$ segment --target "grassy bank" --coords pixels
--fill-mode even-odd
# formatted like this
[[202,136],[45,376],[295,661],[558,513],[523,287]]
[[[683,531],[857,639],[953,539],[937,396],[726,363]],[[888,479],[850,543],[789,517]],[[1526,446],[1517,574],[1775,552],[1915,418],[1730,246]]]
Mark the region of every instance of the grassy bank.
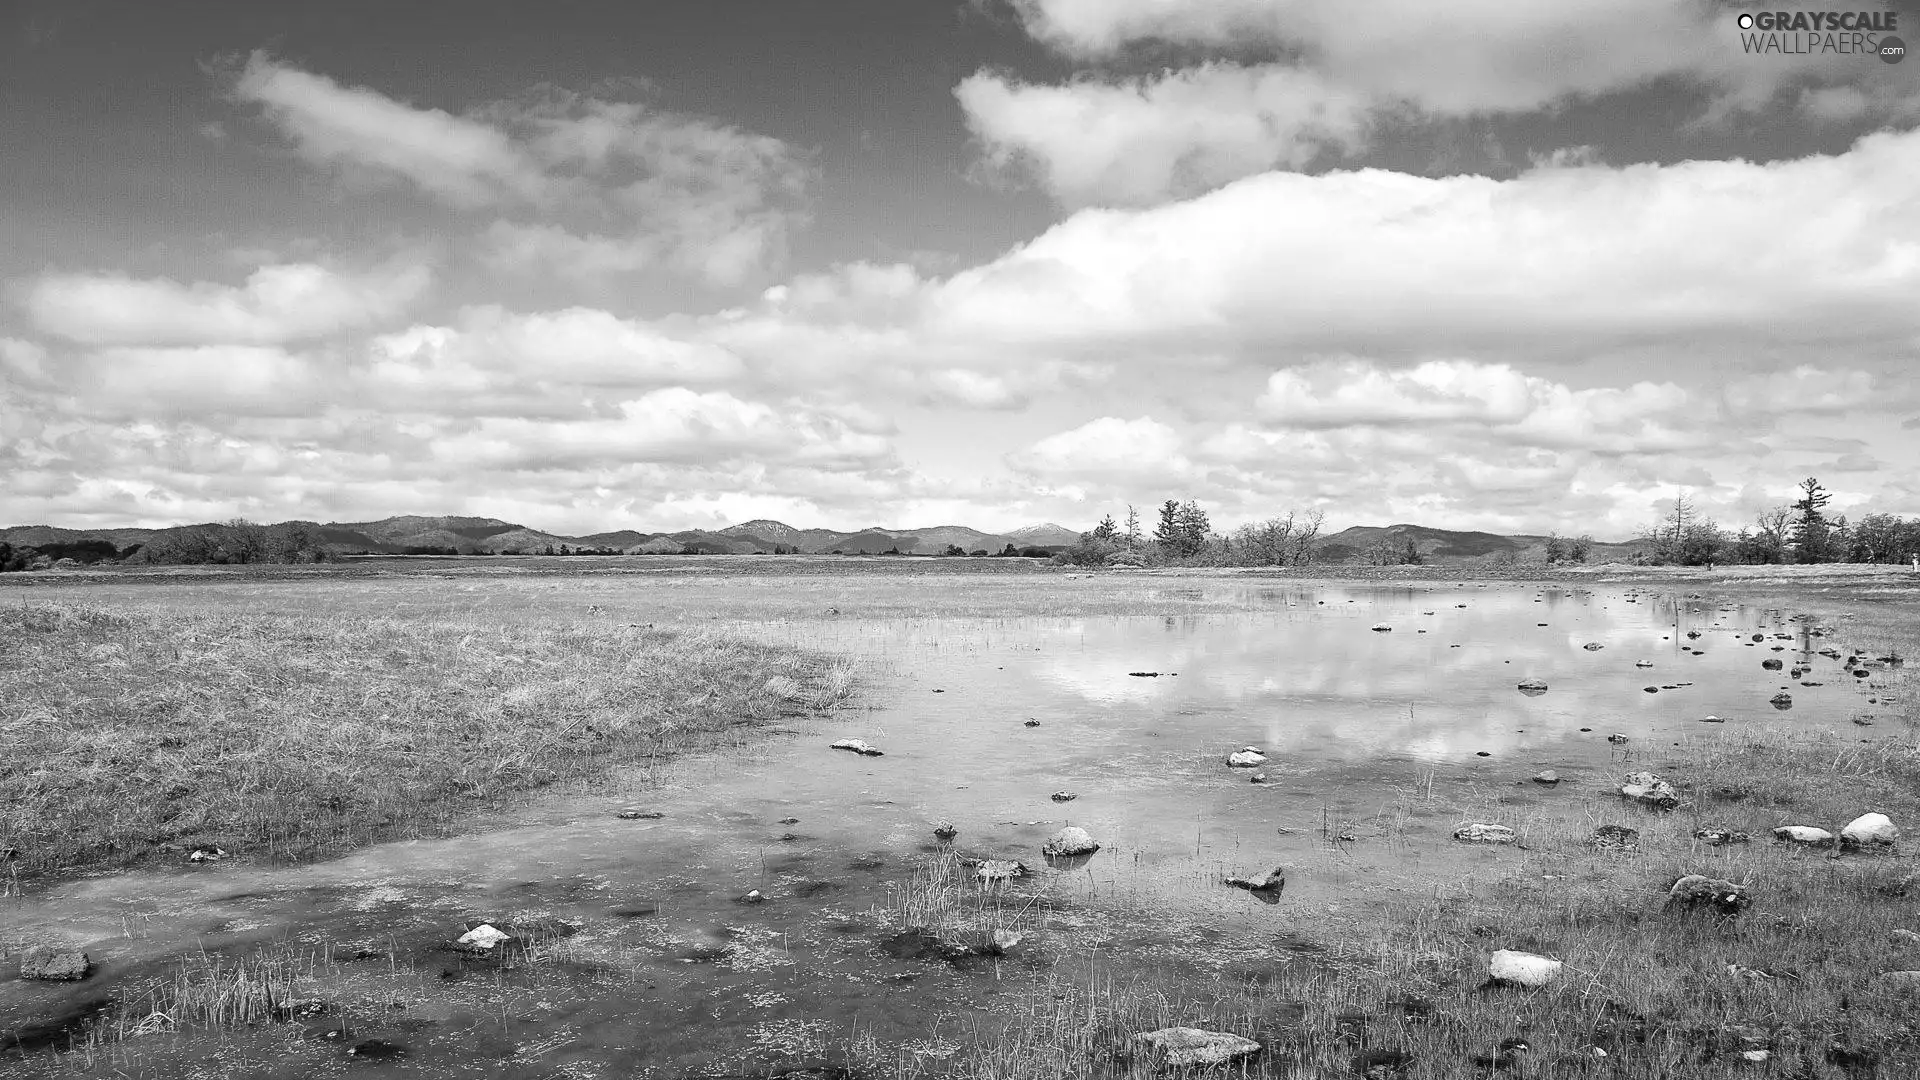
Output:
[[609,626],[505,626],[481,620],[133,611],[67,603],[0,607],[0,848],[15,849],[14,868],[26,875],[94,869],[214,847],[249,857],[310,859],[382,838],[432,831],[509,796],[610,768],[738,741],[751,726],[787,711],[829,705],[849,692],[848,671],[825,659],[708,634]]

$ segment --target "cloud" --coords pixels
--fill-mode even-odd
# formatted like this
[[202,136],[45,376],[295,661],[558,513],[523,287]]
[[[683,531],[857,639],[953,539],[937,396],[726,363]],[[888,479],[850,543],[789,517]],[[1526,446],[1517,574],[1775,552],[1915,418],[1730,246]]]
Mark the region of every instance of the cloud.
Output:
[[1010,456],[1009,463],[1019,470],[1039,474],[1052,479],[1131,478],[1140,480],[1183,473],[1189,467],[1182,451],[1182,437],[1171,427],[1149,416],[1126,420],[1109,416],[1090,421],[1073,429],[1051,435]]
[[1332,85],[1312,72],[1279,67],[1254,68],[1209,64],[1183,71],[1114,83],[1085,80],[1062,86],[1032,85],[982,71],[962,81],[955,91],[974,135],[984,143],[989,160],[1001,168],[1023,166],[1036,173],[1048,190],[1069,203],[1146,204],[1210,189],[1274,167],[1301,168],[1325,152],[1352,153],[1361,147],[1367,102],[1361,96]]
[[348,87],[255,52],[233,76],[230,94],[240,102],[256,105],[301,157],[354,179],[400,181],[455,209],[499,213],[486,232],[486,257],[497,267],[585,276],[628,273],[661,264],[719,285],[735,285],[784,259],[788,233],[806,223],[806,189],[814,171],[805,154],[782,141],[722,123],[545,87],[522,100],[491,102],[460,115],[399,101],[366,87]]
[[223,344],[271,345],[311,339],[376,325],[402,313],[429,288],[432,275],[425,265],[401,262],[358,274],[345,274],[310,262],[261,266],[239,287],[210,282],[183,284],[167,279],[139,279],[113,274],[49,274],[30,282],[23,291],[23,303],[34,323],[43,331],[87,345],[180,346]]
[[[1473,0],[1442,7],[1416,0],[1385,0],[1360,11],[1338,0],[1011,0],[1030,36],[1084,62],[1124,59],[1133,45],[1170,45],[1187,49],[1278,52],[1285,60],[1241,66],[1216,62],[1117,83],[1083,75],[1054,88],[1016,86],[983,72],[961,84],[960,99],[992,159],[1020,158],[1035,164],[1037,177],[1062,201],[1141,204],[1277,167],[1300,168],[1322,150],[1352,153],[1364,144],[1354,136],[1373,118],[1426,120],[1528,114],[1649,86],[1662,79],[1692,88],[1708,97],[1702,124],[1765,107],[1783,90],[1800,86],[1802,109],[1827,119],[1912,116],[1920,106],[1920,92],[1890,83],[1860,57],[1807,53],[1747,55],[1730,11],[1714,4],[1668,0],[1576,0],[1546,5]],[[1106,135],[1101,125],[1123,121],[1148,135],[1134,139]]]

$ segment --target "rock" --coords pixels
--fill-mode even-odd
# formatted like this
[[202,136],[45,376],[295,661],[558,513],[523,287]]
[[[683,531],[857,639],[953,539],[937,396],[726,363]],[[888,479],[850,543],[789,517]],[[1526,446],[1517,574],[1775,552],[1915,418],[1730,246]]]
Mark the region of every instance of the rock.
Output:
[[1605,647],[1602,643],[1596,642],[1588,642],[1581,647],[1587,651],[1600,651]]
[[991,943],[986,951],[993,955],[1005,955],[1010,952],[1020,944],[1024,938],[1024,934],[1004,929],[996,929],[992,931]]
[[86,952],[45,948],[38,948],[27,951],[21,958],[20,974],[23,979],[53,981],[77,981],[85,978],[93,966]]
[[632,807],[627,807],[617,812],[617,817],[628,820],[649,819],[659,819],[665,816],[663,812],[655,810],[648,810]]
[[1721,718],[1711,714],[1702,718],[1701,722],[1706,723],[1713,723],[1717,724],[1726,722],[1725,718]]
[[188,857],[188,861],[195,863],[218,861],[227,857],[228,853],[217,847],[207,849],[196,848]]
[[1897,842],[1899,831],[1889,818],[1879,813],[1866,813],[1856,818],[1842,829],[1840,836],[1842,847],[1849,851],[1872,850],[1890,851]]
[[1716,826],[1707,826],[1694,831],[1694,837],[1712,846],[1724,846],[1729,844],[1749,842],[1750,838],[1747,833]]
[[1650,668],[1654,666],[1653,662],[1645,661],[1638,661],[1634,664],[1636,668]]
[[792,825],[800,823],[800,819],[793,817],[786,817],[788,818],[779,819],[778,824],[787,825]]
[[1489,965],[1490,978],[1497,983],[1533,988],[1544,986],[1558,976],[1563,966],[1560,961],[1530,953],[1511,950],[1498,950],[1492,954]]
[[1148,1047],[1161,1065],[1178,1068],[1218,1066],[1259,1052],[1263,1048],[1259,1042],[1234,1034],[1189,1027],[1172,1027],[1135,1034],[1134,1039]]
[[1648,686],[1643,688],[1644,692],[1649,693],[1657,693],[1661,688],[1657,686]]
[[1831,832],[1817,827],[1793,825],[1779,827],[1772,830],[1772,835],[1776,843],[1791,843],[1809,846],[1822,847],[1831,846],[1836,839]]
[[1781,670],[1784,666],[1783,661],[1777,658],[1764,659],[1762,665],[1765,670]]
[[1390,625],[1383,623],[1379,623],[1372,626],[1370,629],[1375,632],[1389,632],[1393,629]]
[[1229,877],[1222,880],[1224,884],[1254,892],[1268,892],[1277,893],[1283,890],[1286,882],[1284,867],[1277,867],[1267,873],[1246,877]]
[[1622,733],[1612,733],[1607,736],[1607,740],[1610,744],[1619,745],[1623,745],[1630,741],[1628,736]]
[[1589,838],[1589,843],[1596,851],[1631,852],[1639,850],[1639,832],[1632,828],[1615,824],[1608,824],[1596,828]]
[[1776,709],[1782,710],[1791,709],[1793,702],[1791,695],[1785,692],[1780,692],[1768,700]]
[[1561,779],[1555,770],[1548,769],[1536,774],[1531,778],[1535,783],[1547,786],[1557,785]]
[[1063,790],[1054,792],[1050,797],[1053,802],[1062,803],[1073,801],[1077,798],[1077,794],[1073,792]]
[[1154,677],[1159,677],[1161,673],[1154,671],[1137,671],[1133,672],[1128,672],[1129,676],[1145,678]]
[[883,752],[860,739],[850,738],[834,741],[830,748],[851,751],[866,756],[883,756]]
[[405,1048],[399,1044],[376,1038],[369,1038],[356,1043],[346,1052],[350,1056],[372,1060],[389,1060],[401,1057],[406,1054]]
[[1680,803],[1677,793],[1670,782],[1650,772],[1643,771],[1628,774],[1619,790],[1622,796],[1644,804],[1664,809],[1671,809]]
[[1036,719],[1029,719],[1024,722],[1024,726],[1030,728],[1035,728],[1041,726],[1041,722]]
[[1042,849],[1044,856],[1069,858],[1081,855],[1088,855],[1098,851],[1101,847],[1083,828],[1069,826],[1056,831],[1045,843]]
[[1266,763],[1267,757],[1256,747],[1249,746],[1228,755],[1227,762],[1230,767],[1254,768]]
[[1530,679],[1517,684],[1517,689],[1522,693],[1531,696],[1537,696],[1546,692],[1549,688],[1548,684],[1542,680]]
[[1254,784],[1265,784],[1269,782],[1269,778],[1265,772],[1257,773],[1250,777],[1250,782]]
[[1894,929],[1888,934],[1891,941],[1906,945],[1920,945],[1920,933],[1906,929]]
[[976,876],[983,881],[1003,881],[1020,879],[1029,876],[1031,872],[1023,863],[1011,860],[987,859],[975,863]]
[[1705,909],[1726,917],[1734,917],[1751,904],[1751,897],[1741,886],[1732,882],[1696,874],[1681,876],[1670,886],[1666,908],[1679,907],[1685,910]]
[[1453,839],[1460,842],[1490,844],[1513,844],[1517,836],[1512,828],[1504,825],[1474,822],[1466,822],[1457,826],[1451,834]]
[[758,889],[752,890],[737,899],[737,903],[748,904],[757,904],[765,902],[768,898]]
[[942,841],[950,841],[957,837],[957,827],[950,822],[943,821],[935,825],[933,832],[936,838]]
[[482,923],[460,936],[454,943],[467,951],[485,952],[491,950],[502,942],[509,940],[511,936],[501,931],[489,923]]

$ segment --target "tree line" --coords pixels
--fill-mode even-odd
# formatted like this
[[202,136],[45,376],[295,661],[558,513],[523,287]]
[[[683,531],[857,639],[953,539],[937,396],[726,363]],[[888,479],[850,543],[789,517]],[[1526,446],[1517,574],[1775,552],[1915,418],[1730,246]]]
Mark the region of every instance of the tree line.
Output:
[[1640,531],[1641,562],[1658,565],[1865,563],[1906,563],[1920,553],[1920,518],[1907,519],[1886,513],[1867,514],[1852,522],[1843,514],[1828,515],[1826,509],[1834,495],[1812,476],[1800,482],[1798,500],[1762,511],[1733,531],[1699,512],[1685,492],[1676,495],[1670,508]]
[[1146,533],[1136,507],[1129,505],[1124,523],[1116,522],[1109,512],[1095,528],[1081,535],[1076,545],[1052,556],[1056,564],[1085,566],[1301,566],[1312,562],[1325,513],[1317,509],[1303,513],[1297,511],[1241,526],[1229,533],[1214,533],[1208,513],[1193,500],[1168,499],[1159,507],[1158,519],[1151,534]]

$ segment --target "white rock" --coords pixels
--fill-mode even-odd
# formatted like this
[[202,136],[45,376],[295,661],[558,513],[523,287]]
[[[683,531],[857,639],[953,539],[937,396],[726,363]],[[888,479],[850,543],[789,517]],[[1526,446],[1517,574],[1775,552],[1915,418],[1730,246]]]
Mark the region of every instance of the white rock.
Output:
[[1227,762],[1231,767],[1256,768],[1266,763],[1267,757],[1254,747],[1248,747],[1229,755]]
[[467,932],[457,939],[457,944],[464,945],[483,950],[490,950],[501,942],[508,940],[510,936],[489,924],[483,923]]
[[1511,827],[1497,824],[1474,822],[1465,822],[1456,827],[1451,834],[1454,840],[1470,843],[1495,844],[1513,844],[1517,836]]
[[1763,1063],[1770,1059],[1770,1052],[1765,1049],[1750,1049],[1741,1052],[1741,1057],[1748,1062]]
[[1069,857],[1097,852],[1100,846],[1087,831],[1079,827],[1068,826],[1055,832],[1045,843],[1042,850],[1045,855],[1057,857]]
[[1009,952],[1019,945],[1025,934],[1003,929],[995,929],[992,933],[993,950],[1002,954]]
[[1795,825],[1776,828],[1771,831],[1776,842],[1788,842],[1814,846],[1824,846],[1833,844],[1834,836],[1830,831],[1816,827]]
[[1166,1065],[1176,1067],[1208,1066],[1219,1065],[1257,1052],[1262,1048],[1260,1043],[1235,1034],[1188,1027],[1174,1027],[1136,1034],[1135,1039],[1152,1047]]
[[1678,805],[1680,799],[1670,782],[1651,773],[1642,771],[1629,774],[1619,790],[1622,796],[1651,805],[1668,808]]
[[850,738],[835,741],[831,744],[831,748],[852,751],[865,756],[883,756],[883,752],[860,739]]
[[1022,863],[1012,860],[986,859],[976,865],[976,876],[983,881],[999,881],[1023,878],[1029,875],[1028,868]]
[[1899,831],[1887,816],[1879,813],[1867,813],[1858,817],[1844,827],[1841,833],[1842,840],[1848,847],[1892,847],[1898,839]]
[[1563,966],[1562,962],[1534,954],[1511,950],[1500,950],[1493,953],[1489,965],[1490,976],[1495,980],[1531,988],[1544,986],[1560,974]]

